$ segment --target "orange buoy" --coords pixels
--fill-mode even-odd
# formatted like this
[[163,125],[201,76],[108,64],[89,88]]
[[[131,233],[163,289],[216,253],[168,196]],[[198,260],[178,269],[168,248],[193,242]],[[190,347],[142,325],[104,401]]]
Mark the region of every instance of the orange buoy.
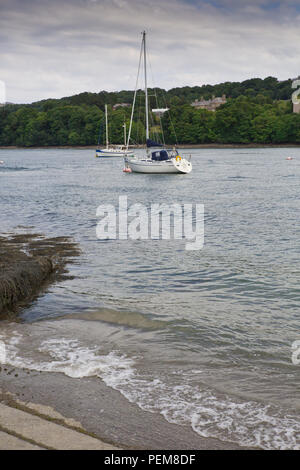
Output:
[[292,160],[294,158],[291,157],[287,157],[286,160]]
[[133,171],[129,168],[125,168],[124,167],[123,172],[127,172],[130,173]]

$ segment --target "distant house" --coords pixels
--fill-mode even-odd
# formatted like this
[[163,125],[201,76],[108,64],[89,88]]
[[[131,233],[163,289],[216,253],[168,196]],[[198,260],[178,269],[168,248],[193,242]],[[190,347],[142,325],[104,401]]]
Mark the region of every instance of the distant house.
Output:
[[115,110],[120,107],[128,107],[132,106],[128,103],[118,103],[114,105],[113,106],[113,110]]
[[161,117],[165,112],[169,111],[169,108],[155,108],[157,109],[152,109],[152,112],[159,117]]
[[293,103],[293,112],[296,113],[300,113],[300,103]]
[[[300,74],[299,76],[292,79],[292,88],[298,88],[298,90],[295,90],[292,97],[293,105],[293,112],[299,114],[300,112],[300,101],[299,103],[300,93],[299,94],[300,88],[299,88],[300,80]],[[295,93],[297,98],[298,99],[294,100],[294,97]],[[297,102],[294,102],[295,101]]]
[[212,99],[206,100],[204,100],[202,96],[200,100],[196,100],[190,104],[194,107],[197,109],[205,109],[211,111],[215,111],[218,107],[227,102],[226,95],[224,94],[223,93],[222,97],[216,97],[213,95]]

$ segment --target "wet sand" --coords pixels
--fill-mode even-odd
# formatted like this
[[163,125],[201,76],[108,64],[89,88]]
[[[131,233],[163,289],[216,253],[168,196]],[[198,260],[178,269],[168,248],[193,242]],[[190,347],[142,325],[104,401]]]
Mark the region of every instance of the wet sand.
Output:
[[[103,381],[95,377],[75,379],[59,373],[53,373],[39,372],[2,366],[0,373],[0,386],[1,390],[0,401],[14,406],[14,399],[27,403],[33,403],[50,407],[65,417],[76,421],[85,431],[107,443],[123,449],[148,450],[237,450],[242,448],[235,444],[220,441],[216,439],[199,437],[190,427],[177,425],[169,423],[159,414],[141,410],[138,406],[129,402],[117,391],[106,386]],[[6,395],[8,391],[11,395]]]

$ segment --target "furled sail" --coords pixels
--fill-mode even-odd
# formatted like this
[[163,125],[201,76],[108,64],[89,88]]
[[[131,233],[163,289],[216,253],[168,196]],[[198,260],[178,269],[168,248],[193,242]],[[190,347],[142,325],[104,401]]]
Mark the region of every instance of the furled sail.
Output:
[[148,139],[146,141],[147,148],[154,147],[162,147],[164,146],[160,143],[155,142],[154,140]]

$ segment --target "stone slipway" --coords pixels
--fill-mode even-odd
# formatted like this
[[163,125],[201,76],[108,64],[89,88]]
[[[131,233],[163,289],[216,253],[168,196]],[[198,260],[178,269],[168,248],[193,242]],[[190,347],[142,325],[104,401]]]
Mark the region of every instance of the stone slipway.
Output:
[[84,433],[64,426],[31,413],[0,403],[0,450],[44,450],[48,449],[57,450],[119,450],[119,449],[96,438]]

